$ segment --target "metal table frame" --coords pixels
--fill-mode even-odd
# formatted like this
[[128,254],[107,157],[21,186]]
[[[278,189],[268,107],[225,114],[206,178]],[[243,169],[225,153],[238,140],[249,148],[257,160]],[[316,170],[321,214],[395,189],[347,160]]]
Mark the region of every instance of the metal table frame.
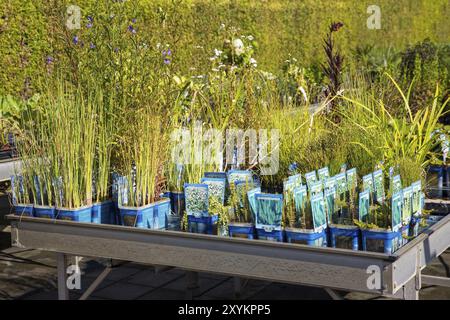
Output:
[[[446,216],[393,254],[389,255],[380,253],[330,248],[313,247],[305,245],[213,236],[180,232],[143,229],[121,226],[84,223],[8,215],[11,225],[12,246],[16,247],[56,252],[58,272],[58,299],[69,299],[66,281],[67,256],[75,256],[105,258],[155,265],[178,267],[191,272],[188,280],[195,283],[195,272],[207,272],[237,277],[311,286],[324,288],[333,296],[333,289],[372,293],[384,296],[403,299],[416,299],[423,283],[445,286],[450,286],[449,278],[425,276],[420,273],[431,260],[437,257],[450,246],[450,215]],[[374,268],[379,270],[380,287],[370,290],[367,284]],[[82,298],[86,298],[111,270],[107,267]],[[239,288],[239,282],[234,283]]]

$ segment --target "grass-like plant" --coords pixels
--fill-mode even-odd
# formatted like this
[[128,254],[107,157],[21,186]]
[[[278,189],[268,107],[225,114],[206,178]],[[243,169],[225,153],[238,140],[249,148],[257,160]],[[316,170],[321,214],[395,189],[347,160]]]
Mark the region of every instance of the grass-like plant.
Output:
[[121,134],[121,138],[119,144],[118,158],[122,175],[126,177],[128,182],[127,186],[128,202],[123,204],[127,206],[138,207],[148,205],[158,200],[161,186],[163,182],[162,176],[163,148],[166,144],[165,136],[161,124],[161,118],[150,109],[146,107],[131,111],[126,116],[130,125],[128,129]]

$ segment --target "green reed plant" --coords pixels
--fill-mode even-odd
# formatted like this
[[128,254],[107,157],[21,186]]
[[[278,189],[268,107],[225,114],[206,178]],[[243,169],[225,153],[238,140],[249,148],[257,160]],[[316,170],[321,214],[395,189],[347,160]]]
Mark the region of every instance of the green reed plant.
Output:
[[432,133],[436,128],[440,117],[445,114],[445,108],[448,102],[438,103],[439,89],[437,85],[433,103],[413,113],[410,107],[409,101],[411,91],[403,92],[395,80],[389,74],[385,75],[396,88],[404,103],[397,108],[403,108],[408,116],[399,118],[394,117],[387,109],[385,100],[378,99],[375,92],[370,90],[359,90],[355,88],[348,90],[342,98],[344,102],[341,113],[345,122],[342,126],[343,134],[348,137],[350,147],[348,151],[349,156],[355,155],[361,158],[351,159],[352,165],[369,172],[380,159],[384,159],[384,166],[388,167],[396,164],[403,159],[410,159],[420,165],[421,168],[425,168],[429,161],[437,142]]
[[55,201],[57,206],[72,209],[92,204],[93,178],[93,167],[95,155],[95,138],[97,127],[96,118],[97,106],[92,96],[84,97],[79,88],[72,89],[64,85],[58,85],[56,91],[47,97],[45,112],[45,122],[48,126],[49,146],[45,153],[53,167],[55,194]]
[[125,115],[130,125],[126,131],[122,132],[119,141],[118,158],[121,174],[125,176],[128,182],[127,186],[128,202],[123,205],[134,207],[144,206],[152,203],[159,199],[159,193],[163,177],[162,166],[164,158],[163,151],[163,146],[167,145],[161,124],[161,117],[153,112],[150,107],[143,107],[136,110],[131,110]]

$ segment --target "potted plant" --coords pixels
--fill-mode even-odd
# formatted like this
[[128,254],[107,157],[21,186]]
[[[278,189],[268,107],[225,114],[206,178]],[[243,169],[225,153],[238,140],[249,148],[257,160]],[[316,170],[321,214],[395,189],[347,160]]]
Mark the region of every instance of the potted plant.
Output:
[[355,222],[360,226],[362,235],[362,250],[369,251],[382,252],[387,254],[391,254],[403,245],[402,228],[402,197],[400,192],[395,193],[392,197],[389,197],[381,204],[373,202],[370,190],[366,189],[359,194],[359,220]]
[[162,121],[159,115],[155,114],[150,108],[141,108],[128,113],[127,120],[131,124],[131,128],[122,133],[119,145],[119,161],[121,173],[123,177],[119,183],[118,202],[122,224],[126,226],[154,229],[167,229],[167,219],[170,209],[170,199],[160,197],[163,180],[162,174],[163,148],[166,142],[161,125]]
[[184,187],[186,206],[187,224],[188,232],[198,233],[217,234],[217,225],[218,217],[217,212],[209,212],[209,199],[210,201],[208,186],[207,184],[185,184]]
[[11,196],[15,214],[18,215],[30,216],[34,216],[34,207],[30,195],[29,187],[31,187],[29,182],[23,176],[18,173],[11,176]]
[[113,137],[115,133],[115,129],[113,114],[113,102],[103,98],[100,90],[97,97],[97,102],[99,107],[96,115],[97,121],[97,130],[95,142],[94,175],[93,197],[92,214],[92,223],[112,224],[116,224],[116,217],[114,205],[111,192],[111,160],[113,148]]
[[248,179],[241,181],[235,181],[230,184],[230,189],[229,206],[231,207],[228,228],[230,237],[242,237],[252,239],[255,237],[255,221],[256,207],[255,196],[257,193],[261,193],[261,188]]
[[[292,188],[285,184],[285,190],[284,195],[285,199],[284,222],[287,242],[293,243],[297,243],[316,246],[326,246],[327,242],[326,235],[326,216],[324,199],[322,191],[316,192],[307,192],[307,187],[304,185],[296,186]],[[318,180],[316,183],[321,184]]]
[[258,239],[281,242],[284,240],[284,235],[282,227],[283,198],[283,195],[279,194],[274,194],[256,193],[255,198],[257,209],[255,219],[255,225]]
[[[349,184],[347,180],[347,175],[345,171],[335,176],[336,180],[336,195],[335,202],[333,206],[328,205],[327,208],[329,219],[330,245],[333,247],[357,250],[359,249],[360,229],[354,224],[354,220],[357,216],[357,196],[356,183]],[[328,204],[331,201],[327,201]]]

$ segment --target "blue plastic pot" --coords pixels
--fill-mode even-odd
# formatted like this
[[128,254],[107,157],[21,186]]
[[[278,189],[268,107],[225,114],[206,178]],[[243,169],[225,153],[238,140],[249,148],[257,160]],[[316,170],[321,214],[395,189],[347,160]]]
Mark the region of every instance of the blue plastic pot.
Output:
[[35,205],[35,213],[34,211],[35,216],[40,218],[55,219],[56,217],[56,211],[55,207],[45,206]]
[[253,223],[248,223],[230,222],[228,226],[228,232],[230,237],[242,237],[250,239],[254,239],[255,237],[255,227]]
[[357,226],[345,225],[330,225],[329,228],[330,239],[330,243],[331,247],[335,248],[339,248],[355,250],[359,250],[360,230]]
[[92,207],[92,223],[103,224],[116,224],[116,216],[115,212],[114,203],[112,200],[108,200],[98,203],[94,203]]
[[63,208],[57,208],[56,211],[56,215],[57,219],[64,220],[74,221],[79,222],[91,223],[92,219],[92,205],[88,206],[73,209]]
[[179,231],[181,230],[181,224],[182,216],[185,210],[185,197],[184,192],[175,192],[166,192],[163,196],[170,199],[170,212],[168,216],[168,230],[172,230]]
[[361,230],[362,238],[362,246],[364,251],[369,251],[380,252],[388,254],[391,254],[401,247],[402,243],[402,235],[401,231],[392,231],[380,229],[372,230],[366,229]]
[[256,228],[257,238],[257,239],[262,240],[272,241],[279,242],[283,242],[284,240],[284,231],[282,230],[269,230],[262,228]]
[[289,243],[297,243],[304,244],[312,246],[325,247],[327,246],[327,237],[326,228],[319,232],[316,232],[311,229],[289,228],[285,228],[286,240]]
[[217,235],[217,227],[218,215],[208,216],[196,217],[193,215],[188,215],[188,231],[192,233],[211,234]]
[[14,207],[14,214],[18,216],[28,216],[33,217],[34,215],[34,208],[33,204],[16,204]]
[[164,230],[167,229],[168,222],[167,218],[170,210],[170,199],[164,199],[145,206],[137,207],[120,207],[120,214],[122,225],[141,228],[154,229]]

